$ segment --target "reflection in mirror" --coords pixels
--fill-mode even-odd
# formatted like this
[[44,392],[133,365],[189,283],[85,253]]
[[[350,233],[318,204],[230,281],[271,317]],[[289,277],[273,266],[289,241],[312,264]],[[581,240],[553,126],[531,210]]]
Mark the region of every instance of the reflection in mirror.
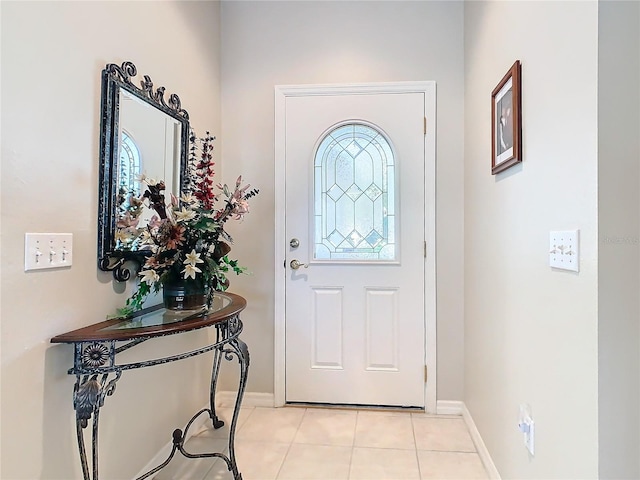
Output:
[[136,76],[136,67],[130,62],[125,62],[120,66],[109,63],[102,73],[102,92],[100,188],[98,226],[98,263],[101,270],[113,271],[116,281],[126,281],[132,273],[125,266],[125,262],[130,261],[140,265],[148,253],[140,245],[141,236],[152,219],[153,211],[144,205],[140,198],[144,189],[139,182],[141,178],[164,180],[167,192],[179,196],[184,181],[188,146],[189,115],[182,107],[178,96],[174,93],[165,102],[163,86],[154,90],[152,80],[145,75],[138,88],[131,79]]
[[179,196],[181,123],[123,90],[120,96],[119,150],[118,187],[117,201],[118,207],[116,225],[115,250],[136,251],[140,249],[142,235],[154,214],[153,210],[139,201],[144,188],[140,185],[142,176],[152,179],[161,179],[165,181],[166,192]]

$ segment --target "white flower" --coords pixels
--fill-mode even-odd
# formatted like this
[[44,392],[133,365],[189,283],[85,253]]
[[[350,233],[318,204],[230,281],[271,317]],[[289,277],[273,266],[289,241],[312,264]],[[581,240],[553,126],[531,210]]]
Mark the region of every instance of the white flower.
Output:
[[190,193],[186,194],[183,194],[180,198],[181,201],[190,205],[198,203],[198,200]]
[[175,211],[176,222],[182,222],[191,220],[195,218],[196,214],[194,211],[185,209],[185,207],[181,207],[183,208],[179,211]]
[[183,270],[182,269],[181,273],[184,273],[184,279],[186,279],[190,277],[194,279],[196,278],[196,274],[202,272],[202,270],[197,267],[196,266],[191,264],[187,264]]
[[148,270],[145,270],[140,272],[138,275],[142,277],[142,282],[146,282],[149,286],[156,282],[160,280],[160,278],[156,271],[152,269]]
[[146,244],[153,243],[153,240],[149,231],[145,229],[145,230],[142,231],[140,235],[140,239],[142,244]]
[[190,254],[186,254],[186,260],[182,263],[187,264],[194,265],[194,266],[198,263],[204,263],[204,261],[200,258],[200,254],[198,252],[197,254],[195,250],[192,250]]

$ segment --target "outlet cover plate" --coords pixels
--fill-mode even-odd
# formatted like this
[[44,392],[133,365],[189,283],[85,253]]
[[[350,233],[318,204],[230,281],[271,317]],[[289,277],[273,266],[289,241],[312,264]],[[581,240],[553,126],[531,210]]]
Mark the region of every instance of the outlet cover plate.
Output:
[[551,231],[549,239],[549,265],[554,268],[572,271],[579,272],[579,230],[569,230],[565,231]]

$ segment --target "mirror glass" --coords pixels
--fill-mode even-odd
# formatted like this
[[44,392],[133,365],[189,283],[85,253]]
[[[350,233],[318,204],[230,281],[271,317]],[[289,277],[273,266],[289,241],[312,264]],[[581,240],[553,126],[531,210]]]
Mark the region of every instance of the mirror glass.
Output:
[[116,172],[118,189],[117,198],[118,207],[116,223],[115,250],[137,251],[143,248],[140,244],[140,235],[146,228],[152,216],[155,212],[145,204],[141,206],[142,211],[136,219],[136,225],[130,225],[131,212],[136,200],[144,193],[145,186],[140,180],[142,175],[150,179],[163,180],[166,186],[165,193],[180,196],[180,151],[181,123],[153,106],[139,99],[125,90],[120,91],[120,117],[118,137],[118,168]]
[[128,260],[140,265],[148,252],[141,243],[141,236],[155,212],[138,201],[146,188],[141,181],[142,177],[165,182],[165,195],[172,193],[178,197],[184,181],[188,146],[188,113],[181,107],[179,97],[173,93],[165,102],[163,86],[154,91],[153,84],[148,76],[144,76],[139,88],[131,81],[136,73],[135,65],[127,61],[121,67],[110,63],[103,71],[102,98],[100,186],[98,252],[100,269],[114,272],[116,280],[125,281],[131,276]]

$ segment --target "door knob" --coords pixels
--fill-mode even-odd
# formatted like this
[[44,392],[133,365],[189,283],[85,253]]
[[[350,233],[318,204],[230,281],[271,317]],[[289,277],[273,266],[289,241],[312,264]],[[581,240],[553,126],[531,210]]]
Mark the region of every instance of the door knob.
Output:
[[295,259],[290,262],[290,267],[295,270],[299,269],[301,267],[308,268],[308,266],[310,265],[299,262],[297,259]]
[[298,248],[300,244],[298,239],[296,238],[292,238],[290,241],[290,246],[293,248]]

